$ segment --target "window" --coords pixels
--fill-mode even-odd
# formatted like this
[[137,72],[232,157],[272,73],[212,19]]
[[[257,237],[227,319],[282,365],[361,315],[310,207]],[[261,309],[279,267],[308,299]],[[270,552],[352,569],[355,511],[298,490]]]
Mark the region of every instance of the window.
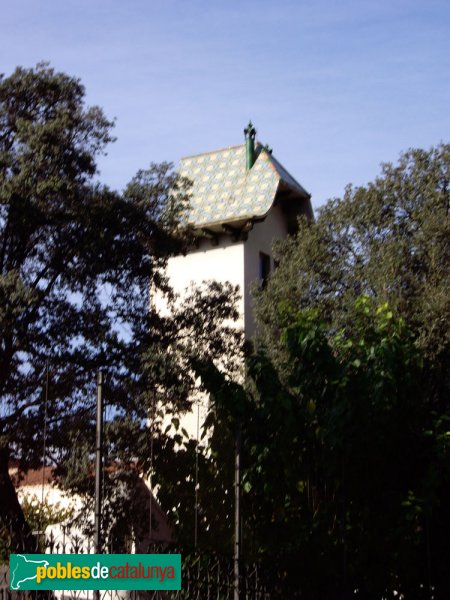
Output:
[[270,274],[271,266],[271,261],[270,256],[260,251],[259,256],[259,275],[261,287],[264,288],[266,287],[268,278]]

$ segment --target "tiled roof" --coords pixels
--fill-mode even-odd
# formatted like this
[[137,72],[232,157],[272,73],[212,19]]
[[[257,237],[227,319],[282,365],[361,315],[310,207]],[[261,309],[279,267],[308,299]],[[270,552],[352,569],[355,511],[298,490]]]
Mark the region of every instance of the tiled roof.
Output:
[[304,197],[309,195],[270,154],[258,144],[256,148],[256,160],[251,170],[246,170],[245,144],[199,155],[183,158],[179,168],[179,173],[191,180],[191,208],[188,218],[189,223],[197,227],[230,222],[256,217],[265,216],[273,204],[280,181]]
[[36,469],[31,469],[24,473],[19,474],[17,468],[9,468],[9,473],[13,481],[13,484],[17,487],[37,486],[43,484],[48,485],[53,479],[53,469],[47,466],[44,468]]

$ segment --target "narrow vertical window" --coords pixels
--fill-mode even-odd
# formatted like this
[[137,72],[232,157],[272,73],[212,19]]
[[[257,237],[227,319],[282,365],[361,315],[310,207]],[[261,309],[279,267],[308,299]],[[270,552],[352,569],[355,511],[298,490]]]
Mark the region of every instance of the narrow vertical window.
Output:
[[270,256],[260,251],[259,256],[259,272],[260,284],[262,288],[266,288],[268,278],[270,274],[271,266],[271,261]]

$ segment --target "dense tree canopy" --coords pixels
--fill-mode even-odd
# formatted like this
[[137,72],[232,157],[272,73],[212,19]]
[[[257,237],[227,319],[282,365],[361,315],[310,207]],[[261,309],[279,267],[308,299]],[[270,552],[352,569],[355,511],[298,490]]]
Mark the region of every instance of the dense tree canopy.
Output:
[[341,597],[389,598],[403,593],[405,598],[446,598],[449,592],[447,570],[450,548],[445,532],[450,524],[446,509],[450,500],[450,412],[448,386],[449,332],[449,214],[450,146],[443,144],[429,151],[413,150],[401,155],[398,165],[383,165],[382,176],[363,188],[348,187],[343,198],[328,202],[313,222],[300,220],[298,234],[278,244],[275,251],[278,266],[265,289],[257,292],[255,300],[259,331],[254,351],[249,354],[245,389],[224,378],[210,363],[198,367],[214,401],[213,418],[216,424],[211,444],[224,433],[231,436],[238,421],[242,429],[244,474],[244,552],[247,558],[261,557],[280,585],[280,597],[329,598]]
[[418,336],[417,342],[431,360],[436,377],[436,385],[443,385],[449,357],[449,263],[450,145],[441,144],[430,150],[411,150],[401,155],[398,164],[383,164],[381,175],[366,186],[358,187],[348,186],[342,199],[331,200],[320,210],[316,222],[301,221],[297,235],[279,244],[275,252],[279,265],[266,292],[260,295],[257,310],[262,338],[268,340],[268,348],[276,346],[274,342],[278,337],[278,306],[285,298],[300,308],[311,307],[317,308],[321,316],[334,327],[351,324],[355,299],[364,293],[380,304],[387,302],[395,314],[404,318]]
[[[184,249],[190,234],[179,225],[188,203],[188,186],[165,164],[139,172],[121,195],[97,183],[96,159],[110,141],[112,124],[98,107],[85,107],[85,91],[79,80],[40,64],[34,69],[18,69],[9,77],[0,78],[0,457],[0,517],[22,519],[7,473],[8,454],[12,451],[24,468],[42,464],[44,420],[47,434],[46,457],[71,481],[68,471],[70,455],[83,447],[84,463],[91,461],[96,371],[103,369],[107,377],[107,397],[111,418],[112,460],[139,458],[138,437],[132,435],[136,428],[149,435],[145,422],[163,402],[166,413],[187,409],[192,378],[187,367],[189,356],[196,352],[222,355],[233,337],[220,334],[220,323],[235,314],[228,297],[234,291],[214,284],[195,292],[183,302],[177,301],[164,276],[164,267],[168,257]],[[150,293],[165,296],[169,309],[163,316],[150,309]]]
[[411,598],[429,597],[429,585],[437,586],[441,598],[447,593],[447,563],[450,547],[443,531],[448,525],[445,507],[450,499],[450,447],[448,443],[450,410],[437,409],[429,388],[427,360],[417,343],[417,338],[402,319],[396,319],[387,305],[375,306],[369,298],[361,297],[353,311],[352,327],[341,329],[333,333],[313,309],[281,309],[280,320],[284,321],[280,340],[286,362],[274,365],[263,351],[249,360],[250,389],[243,426],[246,453],[245,490],[247,548],[264,556],[286,574],[291,596],[297,588],[307,597],[334,597],[333,593],[371,598],[393,597],[400,592]]

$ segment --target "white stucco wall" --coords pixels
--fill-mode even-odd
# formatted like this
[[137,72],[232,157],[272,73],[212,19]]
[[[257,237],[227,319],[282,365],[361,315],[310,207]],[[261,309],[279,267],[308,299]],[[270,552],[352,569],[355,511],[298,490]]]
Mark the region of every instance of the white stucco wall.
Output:
[[255,334],[255,326],[252,311],[252,301],[250,293],[250,288],[253,283],[259,281],[260,252],[269,255],[271,259],[271,272],[274,268],[272,252],[273,241],[285,238],[287,235],[287,229],[286,220],[279,206],[273,206],[266,217],[264,221],[256,223],[253,228],[248,234],[248,238],[244,246],[244,287],[245,291],[244,298],[245,332],[246,339],[250,339]]
[[[241,298],[238,307],[240,318],[236,325],[244,330],[247,340],[255,333],[250,290],[251,284],[260,279],[260,251],[271,257],[271,270],[273,270],[272,245],[275,239],[283,239],[287,234],[286,220],[279,206],[274,206],[263,221],[255,222],[253,228],[249,231],[247,241],[234,242],[230,236],[221,235],[217,245],[211,240],[203,239],[198,247],[185,256],[174,257],[169,260],[167,274],[171,285],[176,292],[183,296],[192,284],[198,285],[205,281],[214,280],[221,282],[229,282],[240,287]],[[208,406],[208,397],[199,393],[195,398],[193,411],[181,418],[181,425],[191,437],[196,438],[198,427],[202,427]],[[158,310],[164,309],[160,299],[156,297],[153,302]],[[165,424],[171,423],[169,418]]]
[[[174,290],[182,295],[193,284],[200,284],[205,281],[212,280],[224,283],[229,282],[238,286],[242,293],[244,286],[244,242],[234,242],[228,237],[223,236],[216,247],[211,240],[202,240],[198,249],[194,249],[185,256],[172,257],[168,263],[167,274]],[[244,303],[241,298],[238,309],[242,321],[236,325],[244,324]]]
[[[200,285],[204,282],[213,280],[224,283],[228,282],[239,287],[241,295],[244,288],[244,242],[234,242],[232,238],[224,235],[220,239],[218,244],[214,245],[213,241],[206,239],[201,240],[198,248],[194,248],[188,255],[173,257],[169,260],[166,273],[173,288],[182,298],[192,285]],[[193,400],[194,404],[192,412],[185,414],[180,421],[180,427],[186,430],[191,438],[197,438],[208,412],[208,397],[203,393],[198,392]],[[237,307],[240,318],[235,322],[238,329],[244,329],[244,300],[241,296]],[[165,311],[166,307],[163,299],[157,295],[152,299],[155,309]],[[170,417],[166,417],[163,428],[170,424]]]
[[185,256],[179,256],[171,258],[168,263],[167,274],[174,290],[182,295],[193,284],[200,284],[204,281],[213,280],[221,282],[228,282],[239,286],[241,294],[238,310],[241,317],[237,325],[244,328],[246,337],[250,338],[254,332],[254,322],[252,314],[251,300],[249,291],[251,284],[259,279],[259,253],[263,252],[271,257],[271,271],[274,267],[272,253],[272,245],[275,240],[286,238],[287,232],[286,220],[279,206],[274,206],[263,221],[256,222],[248,234],[247,241],[233,242],[230,236],[221,236],[218,245],[209,240],[202,240],[199,247]]

